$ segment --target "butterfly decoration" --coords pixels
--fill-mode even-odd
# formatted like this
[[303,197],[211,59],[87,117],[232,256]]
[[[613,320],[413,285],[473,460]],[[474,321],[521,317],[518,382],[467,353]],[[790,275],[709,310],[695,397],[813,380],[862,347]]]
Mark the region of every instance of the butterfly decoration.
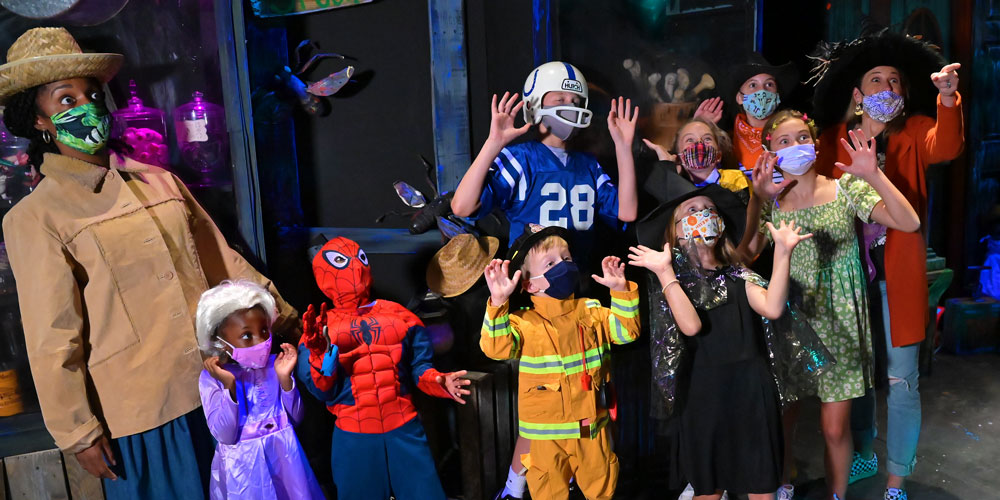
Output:
[[307,39],[298,44],[294,54],[294,70],[289,66],[283,66],[273,75],[273,80],[255,90],[252,95],[255,119],[267,123],[276,123],[287,119],[292,110],[296,105],[311,116],[326,116],[330,110],[329,104],[324,98],[336,94],[350,82],[355,75],[355,67],[350,65],[323,78],[312,82],[305,80],[305,74],[316,67],[325,59],[335,59],[346,60],[347,56],[335,53],[321,52],[316,42]]
[[435,166],[422,155],[418,155],[422,162],[425,170],[425,179],[430,189],[431,197],[430,202],[425,195],[404,181],[398,181],[392,184],[397,195],[408,208],[401,210],[394,210],[387,212],[375,220],[376,223],[381,223],[390,215],[410,217],[411,221],[408,232],[415,235],[425,233],[436,225],[443,235],[449,239],[459,234],[469,233],[478,234],[475,228],[458,217],[451,212],[450,203],[454,193],[439,194],[432,179]]

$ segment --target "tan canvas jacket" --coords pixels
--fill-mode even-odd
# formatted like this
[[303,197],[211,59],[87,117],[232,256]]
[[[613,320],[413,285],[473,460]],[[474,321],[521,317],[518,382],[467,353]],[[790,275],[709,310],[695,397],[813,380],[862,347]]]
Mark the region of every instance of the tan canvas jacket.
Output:
[[180,180],[166,170],[113,156],[111,170],[65,156],[46,154],[41,170],[46,177],[31,194],[14,206],[2,221],[7,250],[15,277],[29,360],[46,426],[60,449],[72,454],[88,447],[103,433],[102,422],[114,438],[150,430],[199,407],[198,378],[203,365],[195,334],[194,318],[199,297],[207,288],[227,279],[246,278],[266,286],[278,300],[280,317],[274,329],[280,331],[293,323],[297,312],[282,300],[271,283],[231,249],[216,226]]

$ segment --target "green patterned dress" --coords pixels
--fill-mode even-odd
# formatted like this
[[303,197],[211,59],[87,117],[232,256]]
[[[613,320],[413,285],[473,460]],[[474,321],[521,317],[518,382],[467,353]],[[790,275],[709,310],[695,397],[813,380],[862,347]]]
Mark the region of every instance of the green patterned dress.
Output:
[[803,228],[802,233],[813,233],[813,238],[798,243],[791,256],[789,300],[799,305],[807,320],[836,360],[833,367],[818,379],[818,396],[822,402],[844,401],[861,396],[872,383],[872,350],[865,275],[860,259],[854,222],[855,216],[869,223],[871,212],[881,198],[868,182],[845,173],[837,182],[836,199],[828,203],[786,212],[775,208],[773,201],[764,205],[762,221],[770,221],[776,225],[781,221],[794,222]]

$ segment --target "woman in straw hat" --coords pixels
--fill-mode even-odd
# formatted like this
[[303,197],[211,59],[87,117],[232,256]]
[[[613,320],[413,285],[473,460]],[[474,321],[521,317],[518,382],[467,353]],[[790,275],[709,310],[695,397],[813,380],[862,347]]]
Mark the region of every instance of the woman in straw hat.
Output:
[[193,319],[200,293],[226,279],[244,278],[263,284],[278,298],[280,316],[274,331],[279,332],[294,324],[295,311],[281,300],[271,284],[226,244],[222,234],[180,181],[167,171],[108,152],[109,117],[101,84],[113,77],[123,63],[121,54],[84,54],[72,36],[62,28],[39,28],[26,31],[8,50],[6,64],[0,66],[0,104],[6,104],[5,123],[13,133],[31,139],[31,157],[45,177],[33,192],[10,210],[2,224],[17,287],[30,363],[46,427],[64,453],[74,455],[88,472],[103,479],[107,498],[204,498],[213,444],[199,406],[198,379],[202,364]]
[[[816,122],[824,132],[819,142],[816,170],[823,175],[838,177],[843,173],[833,165],[848,162],[847,151],[838,144],[858,128],[877,145],[878,162],[886,177],[900,190],[923,222],[928,207],[925,171],[929,165],[955,159],[964,146],[962,100],[958,92],[958,64],[947,64],[935,47],[909,36],[881,30],[865,34],[856,40],[834,44],[821,43],[816,54],[814,112]],[[907,496],[903,484],[915,464],[921,417],[918,377],[919,343],[924,339],[928,317],[925,245],[923,231],[909,233],[874,224],[864,226],[864,244],[869,279],[879,282],[875,308],[882,309],[885,343],[875,342],[876,359],[885,358],[889,383],[887,444],[889,477],[884,499],[905,500]],[[871,447],[875,434],[874,394],[870,389],[864,397],[854,400],[851,425],[856,449],[848,478],[838,478],[843,484],[875,475],[878,464]]]

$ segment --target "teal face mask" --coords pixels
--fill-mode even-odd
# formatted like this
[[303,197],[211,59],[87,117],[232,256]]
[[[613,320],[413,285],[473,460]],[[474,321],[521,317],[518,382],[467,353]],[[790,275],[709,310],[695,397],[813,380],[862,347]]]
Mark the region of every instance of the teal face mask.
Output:
[[104,104],[93,102],[54,114],[51,119],[57,131],[56,140],[76,150],[89,154],[94,154],[105,148],[108,140],[110,129],[110,115]]

